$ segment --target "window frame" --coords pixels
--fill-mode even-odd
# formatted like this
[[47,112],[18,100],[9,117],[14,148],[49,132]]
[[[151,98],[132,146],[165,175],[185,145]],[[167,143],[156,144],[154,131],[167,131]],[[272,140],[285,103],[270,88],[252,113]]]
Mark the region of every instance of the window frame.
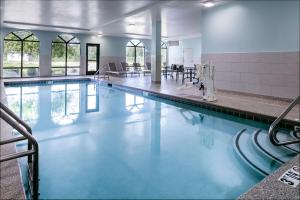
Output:
[[[18,36],[15,32],[19,32],[17,31],[13,31],[9,33],[4,37],[3,44],[3,51],[5,48],[5,41],[14,42],[21,42],[21,48],[20,52],[21,54],[20,67],[5,67],[3,62],[3,70],[7,69],[18,70],[18,69],[20,70],[20,74],[19,78],[25,78],[29,78],[26,76],[24,77],[23,74],[23,69],[40,69],[40,67],[41,66],[35,67],[24,67],[24,58],[23,60],[24,54],[24,48],[25,42],[37,42],[39,47],[39,51],[38,55],[40,56],[40,43],[39,39],[35,36],[35,34],[30,31],[24,31],[30,33],[29,35],[22,39],[22,38]],[[15,39],[7,39],[5,38],[11,34],[13,34],[19,40]],[[37,38],[37,41],[33,40],[25,40],[31,37],[32,36],[33,36]],[[4,77],[7,78],[17,78],[19,77]],[[39,77],[37,76],[29,76],[32,77]],[[40,65],[40,61],[39,60],[39,65]],[[4,51],[3,54],[4,56]],[[24,30],[20,30],[22,31]]]
[[[166,51],[166,57],[165,55],[166,65],[168,62],[168,58],[167,60],[168,56],[168,49],[166,43],[163,41],[161,41],[161,49],[165,49]],[[163,68],[163,63],[161,58],[161,65]]]
[[[79,58],[81,55],[81,44],[79,40],[77,37],[70,34],[66,34],[72,36],[67,42],[61,35],[63,35],[62,33],[55,38],[56,39],[60,38],[59,39],[63,41],[52,41],[51,46],[51,69],[64,69],[65,71],[64,75],[53,75],[51,70],[51,76],[78,76],[76,75],[68,75],[68,69],[79,69],[80,71],[80,67],[81,61],[79,61],[79,65],[78,67],[72,66],[68,66],[68,45],[71,44],[75,44],[79,45],[80,52],[79,53]],[[53,67],[52,64],[52,52],[53,44],[64,44],[65,51],[64,56],[65,58],[64,63],[64,67],[56,66]],[[77,39],[79,42],[72,42],[73,39]]]
[[[143,66],[145,66],[145,46],[143,42],[139,40],[137,41],[139,41],[136,45],[134,44],[133,43],[131,39],[128,43],[127,41],[126,48],[126,53],[127,51],[127,47],[131,47],[132,48],[133,46],[134,50],[134,63],[138,63],[136,61],[137,58],[136,51],[137,48],[143,48],[144,60]],[[139,46],[137,45],[141,44],[144,46]],[[131,43],[131,45],[127,45],[130,43]],[[127,55],[126,58],[127,59]],[[127,60],[125,61],[127,62]]]

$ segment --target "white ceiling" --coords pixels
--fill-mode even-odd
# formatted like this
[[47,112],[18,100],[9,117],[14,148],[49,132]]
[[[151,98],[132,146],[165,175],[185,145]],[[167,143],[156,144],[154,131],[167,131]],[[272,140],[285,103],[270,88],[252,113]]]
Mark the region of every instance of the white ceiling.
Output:
[[[103,35],[122,36],[134,36],[142,38],[147,38],[151,37],[151,21],[153,15],[161,16],[162,26],[162,35],[169,38],[185,38],[198,36],[202,33],[200,25],[202,5],[203,0],[148,0],[1,0],[1,26],[8,27],[31,29],[56,31],[65,32],[103,33]],[[134,27],[128,25],[135,24]]]

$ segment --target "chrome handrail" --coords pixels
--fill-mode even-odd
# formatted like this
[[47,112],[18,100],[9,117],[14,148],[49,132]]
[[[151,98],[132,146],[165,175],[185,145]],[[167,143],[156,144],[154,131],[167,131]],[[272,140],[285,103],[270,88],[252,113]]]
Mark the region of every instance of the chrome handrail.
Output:
[[[95,80],[98,73],[98,79],[99,77],[101,74],[100,75],[101,69],[105,69],[105,65],[101,66],[103,67],[100,66],[98,70],[94,73],[94,78]],[[105,75],[107,75],[107,76],[108,80],[109,78],[108,74],[106,74],[106,71],[104,71],[104,78],[105,80]]]
[[94,79],[96,76],[98,72],[99,74],[100,69],[100,67],[94,74]]
[[[32,199],[36,200],[37,199],[39,198],[39,147],[37,141],[32,135],[32,131],[30,127],[2,103],[0,101],[0,117],[12,127],[18,131],[22,136],[20,137],[15,138],[2,141],[0,145],[2,145],[14,142],[23,140],[28,139],[28,150],[26,151],[21,152],[7,155],[2,157],[0,157],[0,162],[2,162],[22,157],[27,156],[28,156],[29,173],[32,173],[32,181],[31,178],[32,184],[30,186],[32,190]],[[32,162],[32,172],[30,170],[30,165]]]
[[293,108],[294,107],[298,104],[300,100],[300,96],[297,97],[297,98],[292,101],[292,102],[279,116],[270,126],[268,134],[270,139],[271,143],[277,146],[287,145],[290,144],[299,143],[300,141],[300,139],[296,140],[292,140],[283,142],[281,142],[277,139],[276,134],[277,133],[275,129],[279,123]]

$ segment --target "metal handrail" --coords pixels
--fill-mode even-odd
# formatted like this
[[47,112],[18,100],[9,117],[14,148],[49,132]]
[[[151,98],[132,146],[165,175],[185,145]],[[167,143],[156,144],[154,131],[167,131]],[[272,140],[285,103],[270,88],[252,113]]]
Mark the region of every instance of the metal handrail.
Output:
[[[104,64],[101,68],[101,65],[98,70],[94,73],[94,80],[96,77],[98,73],[98,79],[99,77],[101,74],[100,75],[101,70],[100,72],[101,69],[105,69],[105,65]],[[105,80],[105,75],[107,74],[104,74],[104,78]],[[108,80],[109,78],[109,76],[107,75]],[[105,71],[104,71],[105,73],[107,72]]]
[[292,102],[279,116],[271,125],[268,132],[269,138],[272,144],[279,146],[291,144],[298,143],[300,142],[300,139],[296,140],[292,140],[284,142],[280,142],[277,138],[276,135],[277,131],[275,129],[279,123],[291,110],[294,107],[298,104],[300,100],[300,96],[297,97],[297,98],[292,101]]
[[[24,127],[25,127],[28,132],[32,135],[32,130],[30,126],[28,125],[23,121],[13,112],[2,103],[0,101],[0,109],[2,109],[7,113],[15,120],[19,123]],[[32,149],[32,145],[29,141],[28,145],[28,149],[30,150]],[[31,163],[31,158],[29,155],[28,159],[28,163]],[[2,143],[5,142],[4,140]]]
[[96,76],[98,72],[99,74],[100,69],[100,67],[94,74],[94,79]]
[[32,185],[30,185],[32,190],[32,199],[37,200],[39,197],[39,148],[38,144],[36,140],[32,135],[31,128],[23,121],[19,118],[10,110],[2,103],[0,101],[0,118],[1,118],[20,133],[23,137],[19,137],[1,142],[1,145],[10,143],[26,139],[28,139],[28,150],[26,151],[21,152],[7,155],[0,158],[0,162],[2,162],[22,157],[27,156],[28,156],[28,165],[32,164],[32,172],[30,171],[30,167],[29,168],[29,173],[32,173],[32,181]]

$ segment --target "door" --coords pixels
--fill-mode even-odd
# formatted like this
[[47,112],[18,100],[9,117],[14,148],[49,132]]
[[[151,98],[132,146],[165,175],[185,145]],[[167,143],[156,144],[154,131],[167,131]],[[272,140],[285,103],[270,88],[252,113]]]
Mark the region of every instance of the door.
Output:
[[88,43],[87,45],[86,43],[86,75],[93,75],[98,71],[99,67],[100,48],[100,44],[92,44]]
[[183,51],[183,57],[184,67],[194,67],[193,64],[193,49],[191,48],[184,48]]

